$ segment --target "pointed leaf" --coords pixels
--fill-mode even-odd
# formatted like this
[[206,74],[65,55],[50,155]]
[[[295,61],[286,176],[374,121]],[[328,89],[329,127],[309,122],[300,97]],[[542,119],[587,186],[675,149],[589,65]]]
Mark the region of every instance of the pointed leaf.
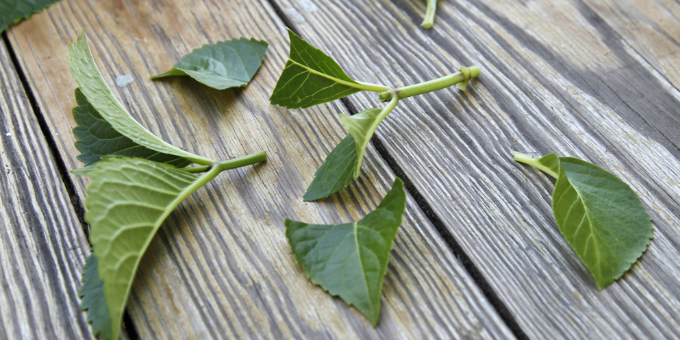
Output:
[[27,19],[34,13],[40,12],[45,8],[59,1],[60,0],[2,0],[0,3],[0,33],[2,33],[10,24],[18,22],[23,19]]
[[644,209],[639,198],[629,186],[612,174],[594,165],[575,158],[560,157],[559,175],[553,195],[553,212],[561,232],[589,270],[593,275],[600,291],[622,276],[645,251],[653,235],[653,228],[650,217]]
[[95,110],[99,113],[101,117],[109,123],[113,129],[137,144],[160,153],[181,157],[198,164],[210,164],[214,161],[179,149],[163,141],[151,133],[133,119],[116,98],[108,87],[95,63],[87,42],[85,34],[84,34],[68,47],[69,53],[68,63],[70,71],[81,91]]
[[555,219],[562,234],[594,277],[599,289],[602,290],[619,278],[637,261],[647,248],[653,235],[653,225],[638,196],[629,186],[614,175],[595,165],[578,159],[550,154],[538,159],[529,155],[514,152],[516,160],[536,167],[557,178],[552,206]]
[[85,221],[90,224],[90,240],[93,246],[98,268],[99,277],[103,283],[103,292],[109,311],[112,339],[117,339],[126,302],[140,260],[151,240],[164,220],[181,201],[210,180],[216,173],[209,177],[212,172],[199,177],[169,165],[138,158],[116,157],[107,157],[99,162],[89,174],[93,181],[87,188]]
[[[182,157],[168,154],[160,153],[137,144],[130,139],[119,133],[105,120],[101,116],[82,93],[77,87],[75,94],[78,106],[74,108],[72,112],[75,120],[78,125],[72,130],[78,140],[75,145],[81,153],[77,158],[84,163],[86,167],[95,163],[103,156],[114,155],[143,158],[159,162],[171,164],[179,167],[183,167],[188,165],[192,162]],[[73,173],[82,174],[82,171]]]
[[292,109],[299,108],[304,108],[338,99],[363,90],[381,92],[389,90],[385,86],[361,83],[350,78],[334,60],[302,39],[288,29],[290,40],[290,54],[287,62],[270,99],[271,105],[278,105]]
[[268,46],[267,42],[253,39],[239,38],[203,46],[182,57],[181,61],[173,66],[171,70],[163,74],[151,77],[151,79],[157,79],[165,77],[187,75],[210,87],[220,90],[236,87],[245,87],[251,80],[261,65]]
[[335,225],[318,225],[286,220],[286,235],[297,263],[301,265],[312,282],[319,285],[333,296],[338,296],[350,305],[354,306],[369,319],[375,328],[379,319],[381,291],[389,260],[389,253],[393,246],[393,241],[402,222],[406,197],[401,179],[397,178],[391,189],[376,209],[358,222]]
[[357,159],[354,138],[349,134],[335,147],[327,157],[321,167],[316,171],[314,180],[311,183],[303,197],[303,201],[312,201],[327,197],[347,186],[354,177],[354,171],[356,167]]
[[81,311],[87,311],[87,321],[91,323],[94,337],[99,337],[103,340],[112,339],[111,323],[108,306],[105,299],[103,289],[103,283],[99,277],[98,268],[98,261],[92,252],[87,258],[83,271],[82,284],[78,294],[81,299]]
[[340,115],[340,121],[343,126],[353,138],[355,142],[355,150],[357,157],[357,162],[354,171],[354,178],[358,178],[365,150],[370,140],[382,119],[381,115],[383,109],[374,108],[366,110],[354,115]]

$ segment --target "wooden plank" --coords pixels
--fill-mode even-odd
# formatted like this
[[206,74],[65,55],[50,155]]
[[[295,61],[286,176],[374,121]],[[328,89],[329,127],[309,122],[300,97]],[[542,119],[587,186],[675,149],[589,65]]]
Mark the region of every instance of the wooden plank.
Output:
[[[303,203],[301,197],[314,173],[332,147],[344,137],[335,115],[344,110],[339,105],[324,105],[303,114],[270,106],[267,101],[288,55],[285,28],[267,1],[122,1],[64,0],[8,33],[56,141],[57,146],[70,169],[79,167],[70,129],[75,125],[69,110],[75,105],[72,92],[76,86],[67,70],[64,47],[85,29],[100,69],[113,90],[142,124],[172,144],[213,159],[227,159],[266,149],[268,163],[225,173],[185,201],[169,218],[150,247],[137,275],[128,309],[142,338],[398,338],[512,338],[512,335],[413,200],[409,197],[406,218],[395,244],[384,288],[383,308],[379,326],[374,330],[362,315],[309,282],[300,267],[295,264],[284,235],[283,218],[334,224],[359,218],[375,207],[395,178],[371,148],[368,155],[365,176],[348,190],[321,203]],[[216,92],[185,77],[152,82],[147,77],[166,71],[188,51],[203,44],[240,36],[253,36],[271,43],[263,67],[248,88]],[[135,82],[125,87],[114,86],[116,76],[131,74]],[[85,183],[75,178],[81,198]]]
[[80,223],[74,211],[45,139],[10,59],[4,41],[0,44],[0,339],[73,339],[90,338],[90,330],[84,315],[80,311],[77,293],[80,286],[81,271],[89,248]]
[[[680,331],[680,184],[678,99],[669,88],[620,43],[621,35],[580,1],[511,1],[465,0],[440,2],[433,31],[419,28],[425,8],[425,1],[405,0],[348,0],[314,1],[274,0],[303,38],[332,55],[356,80],[397,86],[424,81],[455,72],[459,66],[478,64],[483,69],[481,77],[463,94],[453,88],[404,100],[376,132],[379,139],[495,291],[530,338],[677,338]],[[603,166],[633,186],[652,217],[656,229],[651,247],[628,275],[600,293],[592,277],[558,231],[550,209],[553,182],[538,171],[514,163],[509,150],[532,152],[541,155],[551,152],[582,158]],[[358,111],[380,105],[375,94],[358,94],[348,98]],[[677,47],[663,46],[677,54]]]
[[676,37],[680,36],[680,3],[672,0],[656,0],[652,1],[632,0],[587,0],[583,2],[605,23],[620,35],[619,43],[631,57],[636,59],[638,67],[645,67],[661,83],[667,86],[667,90],[679,97],[677,90],[680,86],[680,40]]

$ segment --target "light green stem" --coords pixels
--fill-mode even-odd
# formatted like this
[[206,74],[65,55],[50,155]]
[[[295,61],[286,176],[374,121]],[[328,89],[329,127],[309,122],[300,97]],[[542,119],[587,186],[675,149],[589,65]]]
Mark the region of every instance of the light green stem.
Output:
[[427,7],[425,15],[424,20],[421,25],[421,27],[428,29],[432,27],[433,26],[436,10],[437,4],[437,0],[427,0]]
[[528,154],[521,153],[516,151],[511,151],[515,161],[529,165],[535,167],[551,176],[556,179],[559,177],[558,174],[546,166],[540,163],[541,158]]
[[463,90],[469,81],[478,77],[481,72],[480,68],[476,66],[472,66],[468,67],[461,67],[460,72],[436,79],[421,83],[400,88],[393,91],[388,91],[380,93],[380,99],[382,102],[391,100],[393,93],[396,93],[401,99],[434,91],[458,84],[460,89]]
[[390,90],[389,89],[389,88],[383,85],[361,82],[357,81],[356,83],[360,84],[359,85],[359,86],[354,85],[350,85],[352,86],[359,89],[367,91],[378,92],[378,93],[386,91]]
[[202,184],[204,184],[213,178],[222,171],[241,167],[261,162],[266,160],[266,151],[261,151],[246,156],[229,160],[217,162],[213,164],[204,166],[185,168],[179,169],[191,173],[209,172],[201,177],[201,180],[215,171],[215,174]]

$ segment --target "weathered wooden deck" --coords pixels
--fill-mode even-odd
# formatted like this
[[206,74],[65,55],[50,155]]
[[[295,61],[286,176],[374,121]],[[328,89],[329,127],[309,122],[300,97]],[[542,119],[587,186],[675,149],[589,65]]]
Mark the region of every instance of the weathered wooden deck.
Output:
[[[189,198],[167,220],[142,261],[128,305],[125,336],[133,339],[288,338],[399,338],[680,339],[680,37],[680,1],[669,0],[441,0],[433,30],[418,27],[425,10],[425,0],[138,0],[64,0],[6,31],[0,45],[0,339],[72,339],[92,337],[77,297],[81,271],[88,249],[82,203],[87,180],[67,172],[80,166],[72,132],[75,83],[66,68],[66,46],[85,30],[98,64],[113,91],[144,126],[173,145],[215,159],[227,159],[266,149],[267,164],[229,171]],[[455,72],[459,66],[477,64],[484,72],[465,94],[452,88],[405,100],[379,128],[367,153],[360,179],[322,203],[303,203],[301,197],[319,165],[345,134],[336,116],[377,106],[375,94],[361,94],[310,109],[288,110],[268,105],[268,99],[288,55],[286,25],[337,60],[351,76],[363,81],[396,85],[415,83]],[[550,206],[553,182],[542,173],[514,162],[509,150],[580,157],[602,166],[632,185],[653,219],[655,237],[644,257],[624,277],[602,292],[557,229]],[[358,219],[374,208],[397,176],[405,180],[409,194],[405,219],[396,240],[384,286],[381,319],[375,330],[358,312],[311,284],[294,260],[284,235],[283,218],[322,223],[336,223]],[[186,53],[203,44],[243,36],[267,40],[270,45],[262,68],[247,89],[214,91],[186,77],[153,82],[147,77],[166,71]],[[135,82],[125,87],[116,86],[116,76],[131,74]]]

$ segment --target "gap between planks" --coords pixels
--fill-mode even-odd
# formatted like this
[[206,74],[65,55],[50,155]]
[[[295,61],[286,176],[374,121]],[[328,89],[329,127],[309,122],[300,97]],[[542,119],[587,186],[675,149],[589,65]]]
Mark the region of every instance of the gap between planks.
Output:
[[[80,197],[76,194],[74,184],[71,179],[65,163],[58,151],[55,141],[43,114],[42,113],[34,95],[32,89],[28,83],[26,76],[21,67],[13,47],[7,36],[7,32],[2,32],[2,41],[6,46],[11,62],[18,77],[39,125],[41,132],[47,143],[48,148],[56,166],[57,170],[81,225],[82,230],[89,244],[89,225],[84,221],[85,209],[84,205]],[[123,320],[124,329],[121,336],[130,340],[139,340],[140,338],[129,314],[126,309]]]

